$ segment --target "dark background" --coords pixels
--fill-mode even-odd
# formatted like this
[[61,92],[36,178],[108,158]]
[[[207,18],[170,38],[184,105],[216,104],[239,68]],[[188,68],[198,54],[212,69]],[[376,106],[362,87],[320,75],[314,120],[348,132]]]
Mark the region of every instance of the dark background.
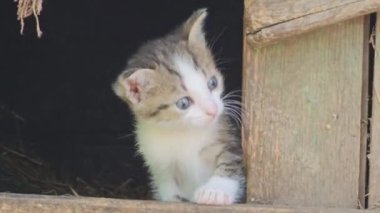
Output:
[[[133,120],[127,108],[113,93],[110,86],[112,82],[125,66],[127,58],[145,41],[164,35],[180,24],[195,10],[202,7],[207,7],[209,12],[205,28],[209,42],[216,40],[213,50],[217,58],[225,62],[220,67],[225,74],[227,91],[241,88],[242,20],[243,2],[238,0],[134,0],[69,0],[61,1],[45,0],[40,18],[41,28],[44,33],[41,39],[36,38],[34,17],[27,19],[23,37],[19,33],[20,26],[16,18],[16,3],[12,0],[0,0],[0,144],[13,147],[23,147],[24,152],[32,153],[44,162],[63,181],[68,181],[79,177],[88,182],[92,181],[119,183],[129,178],[142,185],[146,184],[147,174],[143,168],[141,159],[135,155],[133,131]],[[9,191],[24,191],[20,190],[7,189]]]

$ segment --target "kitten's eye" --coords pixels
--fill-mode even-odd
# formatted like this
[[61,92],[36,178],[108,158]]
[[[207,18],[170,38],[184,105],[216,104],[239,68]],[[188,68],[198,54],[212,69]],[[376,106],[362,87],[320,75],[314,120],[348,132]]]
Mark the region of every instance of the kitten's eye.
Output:
[[212,76],[209,80],[207,84],[208,84],[208,88],[211,90],[215,89],[218,85],[218,84],[217,80],[215,76]]
[[179,109],[184,110],[185,110],[190,107],[190,106],[192,102],[190,98],[191,97],[184,97],[180,99],[176,102],[176,105]]

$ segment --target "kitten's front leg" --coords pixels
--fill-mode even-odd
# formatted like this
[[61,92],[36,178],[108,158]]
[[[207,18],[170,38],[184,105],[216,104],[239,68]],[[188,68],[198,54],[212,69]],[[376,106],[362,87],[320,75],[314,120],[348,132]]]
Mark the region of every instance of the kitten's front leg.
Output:
[[200,204],[205,204],[226,205],[234,203],[239,201],[243,195],[244,191],[245,177],[243,167],[242,157],[241,153],[235,153],[237,147],[233,147],[233,149],[226,148],[218,155],[217,164],[214,174],[205,184],[201,186],[195,191],[193,201]]
[[178,188],[174,181],[162,181],[156,182],[156,180],[154,184],[155,186],[154,198],[157,200],[174,202],[178,202],[181,201],[181,197],[180,197]]

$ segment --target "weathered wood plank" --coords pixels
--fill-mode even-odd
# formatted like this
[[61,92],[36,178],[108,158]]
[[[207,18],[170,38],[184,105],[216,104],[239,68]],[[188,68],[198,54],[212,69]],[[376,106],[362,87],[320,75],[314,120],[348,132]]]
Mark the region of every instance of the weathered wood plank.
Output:
[[353,208],[358,205],[359,173],[360,152],[361,98],[363,63],[363,41],[364,19],[362,17],[325,28],[273,45],[262,48],[253,48],[245,42],[243,83],[244,103],[247,113],[247,119],[246,126],[243,131],[243,142],[247,164],[247,198],[249,202],[279,205],[329,206]]
[[361,110],[361,125],[360,148],[360,156],[359,185],[359,189],[358,200],[360,208],[365,206],[366,192],[367,178],[366,180],[367,174],[367,156],[368,134],[368,112],[369,98],[368,94],[369,90],[369,45],[370,19],[369,15],[364,17],[363,34],[363,56],[362,67],[363,73],[362,77]]
[[313,14],[333,8],[346,5],[350,3],[356,2],[359,0],[298,0],[295,4],[295,0],[245,0],[246,11],[249,15],[246,20],[250,31],[254,32],[260,29],[276,24],[298,18],[308,15]]
[[[308,32],[312,30],[353,18],[371,13],[380,9],[380,0],[343,0],[321,1],[309,0],[297,1],[297,3],[291,2],[291,0],[283,1],[274,0],[270,1],[262,0],[246,0],[246,18],[247,28],[245,32],[250,43],[257,46],[263,46],[282,39]],[[262,13],[268,14],[262,18],[256,17]],[[266,8],[261,13],[257,11],[262,8]],[[264,20],[272,20],[268,23],[264,22]],[[296,11],[295,15],[291,14],[294,10]]]
[[369,187],[369,191],[368,200],[369,208],[380,208],[380,42],[379,38],[380,32],[380,20],[379,13],[377,13],[377,17],[376,34],[377,39],[375,47],[375,62],[373,82],[372,112],[371,125],[371,134],[370,153],[368,157],[369,162],[370,166]]
[[3,213],[59,213],[92,213],[111,212],[116,213],[123,212],[144,213],[148,212],[159,213],[161,212],[166,213],[189,212],[187,213],[206,212],[223,212],[227,213],[231,212],[242,213],[307,213],[327,213],[331,212],[344,213],[349,213],[372,212],[353,209],[322,208],[282,207],[260,206],[245,204],[226,206],[212,206],[183,203],[171,203],[150,201],[126,200],[99,198],[73,197],[57,196],[29,195],[15,194],[0,193],[0,212]]

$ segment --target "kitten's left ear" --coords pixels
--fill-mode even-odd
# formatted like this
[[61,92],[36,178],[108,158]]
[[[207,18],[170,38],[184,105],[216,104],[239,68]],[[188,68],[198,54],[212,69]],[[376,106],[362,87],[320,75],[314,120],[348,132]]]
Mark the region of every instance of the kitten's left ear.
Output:
[[190,45],[197,45],[201,44],[206,46],[206,43],[205,34],[203,30],[203,26],[207,15],[207,9],[205,8],[201,8],[203,9],[199,9],[192,14],[183,25],[183,30],[188,40]]
[[128,74],[128,72],[123,73],[119,76],[117,80],[113,85],[113,89],[117,96],[124,100],[133,106],[141,102],[145,98],[145,92],[150,86],[152,75],[154,71],[150,69],[136,69],[132,74]]

